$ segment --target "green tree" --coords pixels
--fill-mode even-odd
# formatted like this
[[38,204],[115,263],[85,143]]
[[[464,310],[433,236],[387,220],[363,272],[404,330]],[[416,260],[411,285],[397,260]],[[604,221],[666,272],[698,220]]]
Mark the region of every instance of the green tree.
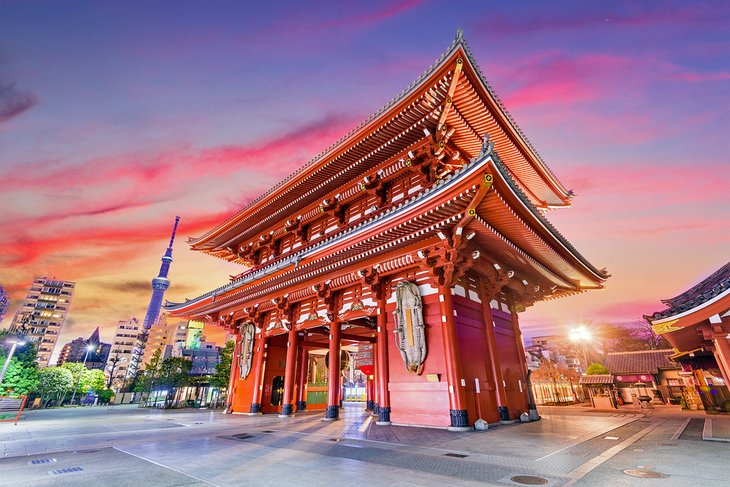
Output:
[[598,375],[609,374],[608,370],[604,365],[596,363],[591,363],[588,367],[586,371],[586,375]]
[[48,367],[41,370],[39,373],[38,391],[41,396],[44,408],[51,400],[57,404],[61,404],[68,393],[72,391],[74,384],[73,375],[67,368],[59,367]]
[[167,390],[166,403],[166,407],[170,407],[175,395],[176,390],[181,387],[187,385],[190,379],[189,373],[192,366],[192,362],[182,357],[169,357],[161,363],[159,377],[157,382],[157,386]]
[[103,390],[97,391],[98,397],[98,403],[101,404],[108,404],[111,400],[114,395],[114,391],[110,389],[101,389]]
[[103,390],[106,382],[106,376],[102,370],[95,369],[91,370],[85,370],[82,375],[80,384],[79,386],[80,392],[86,394],[89,390],[93,390],[96,392]]
[[219,355],[220,361],[216,367],[215,373],[210,378],[210,385],[215,387],[224,388],[228,386],[232,368],[232,358],[235,345],[235,341],[231,340],[226,343],[225,347],[222,348]]
[[138,371],[135,377],[133,390],[136,392],[151,392],[157,385],[160,374],[162,361],[161,356],[161,349],[156,349],[149,361],[145,366],[143,371]]
[[78,362],[68,362],[58,366],[61,368],[66,370],[70,372],[72,376],[72,392],[74,385],[76,388],[76,394],[83,393],[82,386],[82,379],[84,374],[87,369],[82,363]]
[[[0,394],[5,394],[12,393],[22,395],[26,395],[35,390],[38,382],[38,366],[36,360],[36,351],[35,346],[27,341],[24,345],[16,348],[15,354],[11,360],[7,373],[0,387]],[[15,335],[3,329],[0,333],[0,368],[4,363],[10,348],[4,342],[5,337]]]

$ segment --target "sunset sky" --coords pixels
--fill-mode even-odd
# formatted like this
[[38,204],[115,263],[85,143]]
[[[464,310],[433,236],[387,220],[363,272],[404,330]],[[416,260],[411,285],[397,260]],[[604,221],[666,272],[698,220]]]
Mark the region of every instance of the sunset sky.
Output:
[[577,193],[572,208],[550,212],[547,217],[589,260],[613,274],[604,290],[536,305],[520,316],[526,335],[557,332],[577,323],[625,322],[662,308],[659,299],[676,295],[730,260],[730,2],[445,2],[441,1],[295,2],[148,1],[143,2],[0,1],[0,281],[14,301],[2,325],[6,326],[35,274],[77,281],[77,293],[58,345],[102,326],[102,339],[110,340],[117,321],[134,315],[142,320],[175,214],[182,216],[166,298],[177,301],[196,296],[224,283],[242,268],[190,251],[184,239],[202,234],[296,169],[385,104],[422,73],[449,45],[460,26],[478,63],[524,132],[562,182]]

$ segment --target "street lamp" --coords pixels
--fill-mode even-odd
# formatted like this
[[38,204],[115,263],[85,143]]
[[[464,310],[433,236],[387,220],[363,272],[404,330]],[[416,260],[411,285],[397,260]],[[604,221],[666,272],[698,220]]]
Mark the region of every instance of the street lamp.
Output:
[[[90,352],[96,349],[95,345],[90,344],[85,347],[86,351],[82,364],[84,369],[89,353]],[[74,388],[70,404],[73,405],[80,380],[83,373],[83,369],[82,369],[76,382]]]
[[587,370],[588,365],[586,349],[586,343],[590,341],[592,337],[590,331],[584,326],[582,325],[571,329],[569,334],[569,338],[572,342],[580,344],[582,350],[585,366]]
[[16,338],[12,339],[6,340],[6,343],[12,344],[10,351],[5,361],[1,372],[0,373],[0,385],[3,381],[9,367],[12,358],[17,347],[18,346],[23,346],[26,342],[21,339]]

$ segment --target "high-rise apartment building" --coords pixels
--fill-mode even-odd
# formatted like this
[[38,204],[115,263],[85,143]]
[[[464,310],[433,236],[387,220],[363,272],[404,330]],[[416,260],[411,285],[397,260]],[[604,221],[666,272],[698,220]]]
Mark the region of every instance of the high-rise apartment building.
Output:
[[65,344],[60,353],[57,362],[58,365],[68,362],[84,363],[87,369],[93,370],[94,369],[104,370],[109,354],[111,348],[111,344],[101,342],[99,327],[97,327],[93,333],[86,339],[80,337]]
[[33,282],[20,308],[16,313],[10,326],[11,331],[25,334],[28,340],[35,344],[37,351],[37,361],[40,367],[48,366],[54,349],[67,315],[75,289],[75,283],[46,277],[36,277]]
[[141,325],[137,319],[133,317],[128,320],[120,320],[117,326],[112,344],[111,350],[106,365],[106,374],[111,377],[111,384],[113,388],[117,389],[122,387],[126,381],[132,378],[138,370],[145,347],[145,343],[140,335],[141,331]]

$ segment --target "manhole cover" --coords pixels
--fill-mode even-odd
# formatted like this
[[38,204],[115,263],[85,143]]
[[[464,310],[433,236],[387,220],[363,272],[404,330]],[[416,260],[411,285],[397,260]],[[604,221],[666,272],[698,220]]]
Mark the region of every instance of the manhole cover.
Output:
[[511,477],[511,481],[519,484],[526,485],[543,485],[548,484],[548,480],[544,478],[535,476],[523,475],[520,475]]
[[453,453],[447,453],[442,456],[444,456],[456,458],[465,458],[469,456],[465,454]]
[[244,434],[232,435],[231,439],[232,438],[238,440],[246,440],[254,437],[254,435],[253,435],[245,433]]
[[642,469],[629,469],[624,471],[624,473],[630,476],[638,477],[643,478],[664,478],[667,476],[660,472],[654,470]]

